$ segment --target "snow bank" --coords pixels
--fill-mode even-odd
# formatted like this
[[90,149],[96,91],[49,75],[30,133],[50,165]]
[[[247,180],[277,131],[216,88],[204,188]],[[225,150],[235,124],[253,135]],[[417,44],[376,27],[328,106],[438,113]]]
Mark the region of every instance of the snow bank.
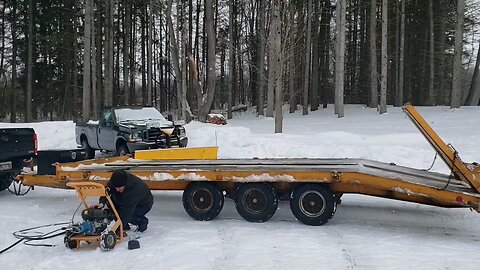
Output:
[[54,122],[23,123],[14,124],[10,123],[0,123],[0,128],[14,127],[21,128],[33,128],[37,134],[38,138],[38,146],[39,150],[58,150],[77,149],[77,144],[75,138],[75,123],[72,121],[56,121]]

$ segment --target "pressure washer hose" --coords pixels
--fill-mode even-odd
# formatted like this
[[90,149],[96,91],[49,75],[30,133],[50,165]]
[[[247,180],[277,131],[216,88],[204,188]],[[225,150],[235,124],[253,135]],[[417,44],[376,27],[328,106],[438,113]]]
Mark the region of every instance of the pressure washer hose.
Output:
[[17,231],[12,234],[18,239],[18,240],[6,248],[1,250],[0,253],[1,254],[7,251],[23,241],[25,245],[36,246],[53,247],[56,245],[42,243],[38,244],[30,243],[32,241],[37,241],[44,240],[56,237],[65,234],[66,227],[59,228],[45,233],[32,230],[34,230],[42,228],[59,226],[62,225],[67,225],[72,223],[70,222],[62,222],[60,223],[55,223],[44,225],[38,226]]

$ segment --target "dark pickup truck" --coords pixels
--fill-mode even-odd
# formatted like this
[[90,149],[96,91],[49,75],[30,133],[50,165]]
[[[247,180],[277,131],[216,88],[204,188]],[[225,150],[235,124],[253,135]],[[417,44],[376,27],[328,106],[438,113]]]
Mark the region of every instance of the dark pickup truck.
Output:
[[0,129],[0,191],[4,190],[9,187],[14,177],[20,173],[23,167],[28,166],[28,162],[37,155],[37,148],[38,144],[37,137],[34,130],[31,128],[7,128],[3,129]]
[[140,150],[176,147],[186,147],[188,142],[184,125],[185,121],[175,121],[167,120],[155,107],[116,107],[112,108],[105,108],[98,123],[77,123],[76,128],[76,138],[77,144],[87,151],[88,158],[94,158],[95,154],[95,150],[105,150],[110,152],[114,152],[119,155],[123,155]]

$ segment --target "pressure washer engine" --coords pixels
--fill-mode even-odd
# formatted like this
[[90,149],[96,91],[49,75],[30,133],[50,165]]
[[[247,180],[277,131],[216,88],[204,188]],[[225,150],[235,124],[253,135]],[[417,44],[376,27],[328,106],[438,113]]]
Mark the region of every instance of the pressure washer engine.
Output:
[[110,230],[109,225],[116,219],[114,212],[110,209],[87,208],[83,210],[81,214],[83,222],[71,224],[66,230],[64,242],[67,247],[74,249],[78,247],[79,243],[75,238],[92,236],[95,237],[100,237],[100,245],[103,249],[108,250],[113,249],[116,243],[116,234]]

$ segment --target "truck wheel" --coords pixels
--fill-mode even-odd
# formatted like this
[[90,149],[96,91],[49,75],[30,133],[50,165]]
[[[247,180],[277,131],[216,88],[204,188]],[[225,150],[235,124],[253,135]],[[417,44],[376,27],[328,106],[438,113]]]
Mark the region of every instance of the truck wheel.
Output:
[[290,200],[291,211],[298,220],[307,225],[318,226],[325,224],[334,216],[336,209],[336,199],[332,191],[326,186],[315,184],[306,184],[298,187],[293,191]]
[[117,155],[122,156],[126,155],[130,153],[128,148],[127,145],[123,144],[120,144],[117,149]]
[[86,151],[87,157],[87,159],[93,159],[95,156],[95,150],[91,148],[87,140],[88,139],[82,139],[81,144],[82,148]]
[[2,191],[6,189],[10,186],[13,181],[14,177],[12,174],[6,173],[4,174],[0,174],[0,191]]
[[269,185],[265,183],[247,183],[240,186],[235,197],[235,203],[237,211],[245,220],[252,222],[264,222],[270,219],[276,212],[278,205],[278,199],[276,191]]
[[116,243],[116,235],[113,231],[109,231],[106,233],[102,234],[100,244],[101,249],[105,251],[107,251],[111,250],[115,247]]
[[215,185],[211,183],[205,182],[191,182],[184,191],[182,196],[183,204],[184,208],[188,215],[197,220],[202,221],[206,221],[214,219],[221,211],[223,209],[224,201],[224,197],[220,189]]

